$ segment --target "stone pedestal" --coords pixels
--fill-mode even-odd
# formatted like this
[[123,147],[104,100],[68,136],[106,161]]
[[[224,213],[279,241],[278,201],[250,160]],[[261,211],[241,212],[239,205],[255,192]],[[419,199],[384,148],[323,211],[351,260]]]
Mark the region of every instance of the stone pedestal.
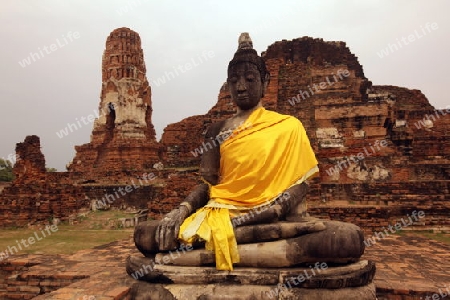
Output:
[[298,288],[282,291],[277,294],[273,293],[275,287],[271,287],[252,285],[182,285],[178,284],[170,285],[152,284],[141,282],[134,285],[131,290],[131,297],[135,300],[176,300],[180,299],[187,300],[282,300],[376,300],[375,287],[373,283],[362,287],[354,288],[345,288],[337,290],[327,289],[312,289]]
[[234,271],[222,271],[215,268],[215,257],[213,252],[203,249],[194,249],[185,245],[173,251],[157,253],[154,238],[158,221],[151,221],[137,225],[134,237],[136,243],[143,256],[128,256],[126,265],[127,273],[134,278],[148,283],[136,283],[132,290],[134,299],[230,299],[242,300],[275,299],[339,299],[376,300],[375,289],[372,283],[375,272],[375,263],[360,259],[364,251],[364,235],[360,228],[352,224],[348,223],[310,218],[306,221],[299,217],[296,221],[244,226],[234,229],[241,262],[234,264]]
[[372,282],[375,271],[375,263],[365,260],[343,266],[332,266],[322,269],[310,266],[291,268],[237,268],[232,271],[219,271],[212,267],[186,267],[163,265],[156,265],[154,269],[159,275],[151,279],[147,277],[145,265],[149,258],[139,257],[128,257],[127,266],[140,264],[142,273],[135,272],[129,275],[142,280],[150,280],[154,283],[140,281],[133,285],[131,294],[133,299],[160,300],[180,299],[189,300],[203,300],[207,299],[222,300],[228,299],[239,300],[294,299],[316,300],[320,299],[357,300],[376,300],[375,287]]

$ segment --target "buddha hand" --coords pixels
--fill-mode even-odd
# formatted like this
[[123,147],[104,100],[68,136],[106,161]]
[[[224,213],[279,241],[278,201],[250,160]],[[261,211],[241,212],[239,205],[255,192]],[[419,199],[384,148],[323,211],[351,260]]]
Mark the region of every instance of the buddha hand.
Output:
[[166,214],[162,220],[161,220],[157,229],[155,239],[160,251],[165,251],[177,249],[178,245],[177,241],[180,228],[180,226],[187,217],[189,212],[181,206],[180,208],[177,208]]

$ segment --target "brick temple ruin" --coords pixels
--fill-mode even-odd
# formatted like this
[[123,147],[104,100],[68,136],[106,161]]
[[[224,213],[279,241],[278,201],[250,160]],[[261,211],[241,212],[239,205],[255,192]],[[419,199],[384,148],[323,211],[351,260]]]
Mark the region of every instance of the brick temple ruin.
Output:
[[[423,211],[424,217],[407,229],[449,230],[449,161],[450,110],[435,110],[420,91],[391,86],[374,86],[364,75],[362,66],[343,42],[326,42],[320,39],[305,37],[289,41],[284,40],[270,45],[263,55],[271,74],[271,82],[264,100],[265,108],[298,117],[304,125],[319,160],[320,176],[313,181],[308,199],[309,211],[312,215],[351,222],[360,226],[368,232],[378,231],[415,211]],[[16,145],[17,161],[14,167],[15,181],[0,194],[0,227],[46,224],[57,218],[66,222],[79,210],[89,208],[93,202],[109,199],[110,205],[120,208],[131,207],[149,210],[149,217],[158,218],[182,201],[192,187],[199,182],[198,167],[200,158],[196,149],[201,149],[205,130],[210,124],[231,116],[235,110],[225,84],[220,88],[217,104],[204,115],[193,116],[166,127],[160,142],[156,141],[152,118],[152,99],[139,34],[127,28],[113,30],[108,38],[102,61],[102,84],[99,108],[100,116],[95,120],[90,142],[76,147],[76,154],[66,172],[46,172],[44,155],[41,150],[39,137],[30,135]],[[103,299],[129,299],[129,287],[134,280],[125,274],[123,264],[126,256],[137,251],[129,240],[79,252],[73,256],[52,258],[33,256],[13,258],[0,264],[0,298],[5,295],[12,299],[30,299],[40,294],[36,299],[89,299],[89,295],[97,295]],[[379,279],[376,283],[378,299],[399,299],[414,300],[437,291],[437,282],[445,282],[446,270],[443,261],[448,248],[437,244],[428,249],[423,238],[415,237],[413,248],[407,237],[390,236],[382,251],[375,247],[368,247],[369,255],[376,256]],[[416,278],[431,269],[433,284],[423,282],[425,277],[405,283],[404,277]],[[414,263],[406,268],[393,257],[394,250]]]
[[[329,42],[308,37],[302,37],[291,41],[283,40],[270,45],[262,55],[271,74],[271,80],[264,101],[265,108],[296,116],[304,124],[319,161],[320,177],[314,180],[308,199],[309,210],[312,215],[354,223],[369,231],[378,230],[395,222],[415,210],[424,212],[426,216],[409,228],[444,230],[450,229],[449,213],[450,209],[450,111],[435,109],[420,91],[399,87],[373,85],[364,75],[363,68],[344,42]],[[0,226],[23,226],[48,222],[53,218],[68,220],[70,215],[109,195],[118,195],[110,205],[118,207],[132,207],[149,210],[149,217],[157,218],[177,205],[200,179],[197,173],[200,157],[194,150],[202,147],[203,135],[210,124],[231,116],[235,110],[225,84],[220,88],[217,104],[204,115],[193,116],[166,127],[160,142],[156,141],[152,118],[152,99],[139,34],[127,28],[113,30],[107,39],[102,61],[102,84],[99,108],[101,115],[95,120],[90,142],[76,147],[76,154],[66,172],[49,173],[45,171],[45,159],[40,150],[40,142],[38,136],[29,136],[15,147],[19,158],[14,168],[16,180],[0,194]],[[116,194],[120,187],[126,194]]]

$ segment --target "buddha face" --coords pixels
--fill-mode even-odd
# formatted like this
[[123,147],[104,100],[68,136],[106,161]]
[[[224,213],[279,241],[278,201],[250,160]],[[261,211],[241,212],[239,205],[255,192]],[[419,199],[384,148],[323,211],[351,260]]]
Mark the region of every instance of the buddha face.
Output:
[[264,95],[265,85],[261,80],[261,76],[257,66],[252,63],[247,62],[243,62],[232,66],[229,70],[227,80],[231,96],[234,103],[242,110],[248,110],[253,108],[259,103],[262,96]]

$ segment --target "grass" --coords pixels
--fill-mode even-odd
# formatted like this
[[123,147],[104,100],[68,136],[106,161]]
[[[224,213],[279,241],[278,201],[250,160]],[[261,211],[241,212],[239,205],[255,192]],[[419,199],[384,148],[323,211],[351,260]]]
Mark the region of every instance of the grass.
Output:
[[[73,225],[63,224],[58,225],[58,230],[49,234],[45,231],[41,232],[42,229],[16,228],[4,229],[0,230],[0,253],[11,247],[15,255],[24,254],[72,254],[80,250],[91,248],[118,240],[129,238],[133,232],[133,228],[121,229],[116,219],[131,215],[115,210],[110,211],[105,211],[86,213],[84,216],[80,214],[77,219],[77,223]],[[29,237],[34,237],[35,243],[31,245],[28,241]],[[24,239],[28,247],[25,247],[21,240]],[[18,251],[16,254],[12,246],[15,246]],[[17,246],[20,241],[22,250]],[[35,238],[36,234],[40,239]]]
[[404,236],[406,235],[411,236],[418,236],[423,237],[450,245],[450,234],[448,233],[435,233],[431,231],[405,231],[401,230],[396,232],[396,234]]
[[422,231],[424,232],[417,232],[418,235],[423,236],[430,239],[445,243],[445,244],[450,245],[450,234],[440,233],[435,233],[427,231]]

